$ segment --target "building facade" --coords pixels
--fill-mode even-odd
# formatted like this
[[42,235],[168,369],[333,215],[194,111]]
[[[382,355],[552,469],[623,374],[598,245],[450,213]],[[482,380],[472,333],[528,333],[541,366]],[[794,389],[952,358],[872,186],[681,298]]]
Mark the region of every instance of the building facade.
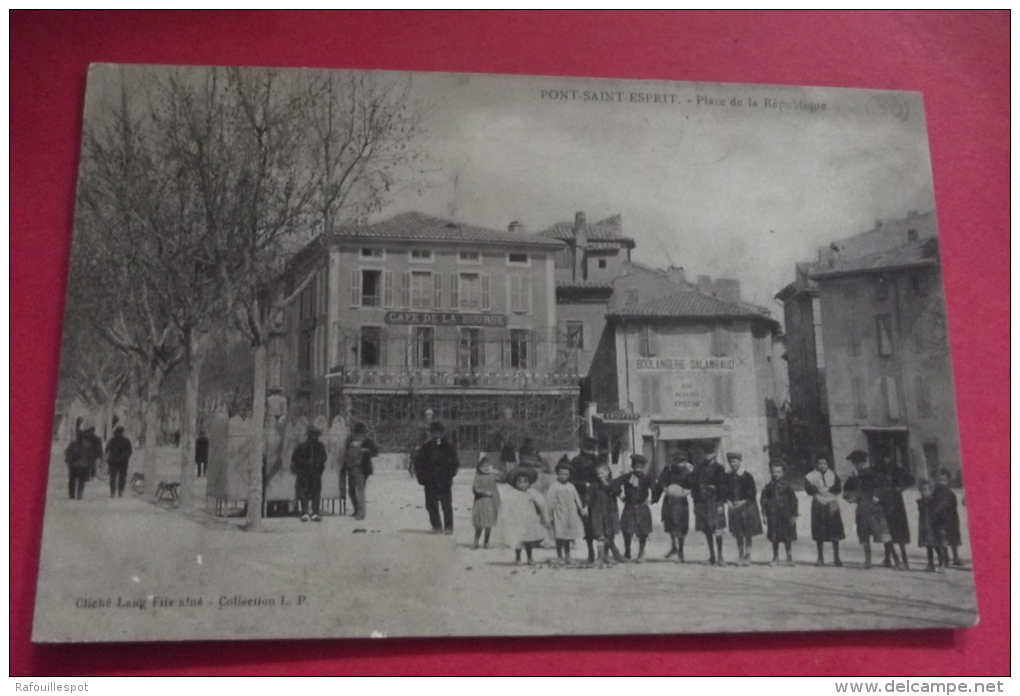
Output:
[[272,351],[270,380],[297,415],[343,417],[364,421],[384,451],[408,451],[418,441],[427,413],[446,422],[461,452],[497,450],[505,437],[518,442],[526,434],[545,449],[572,449],[576,446],[578,373],[557,331],[554,264],[563,242],[524,234],[515,224],[505,231],[470,226],[417,213],[404,213],[371,225],[352,226],[316,240],[296,256],[289,271],[294,289],[311,277],[299,299],[287,310],[284,325]]
[[764,308],[739,302],[728,302],[693,289],[619,308],[607,314],[614,336],[619,402],[615,409],[593,413],[594,427],[600,432],[612,432],[623,442],[622,453],[639,452],[648,457],[656,469],[671,458],[676,451],[698,445],[716,450],[721,459],[727,451],[740,451],[748,468],[761,484],[766,480],[772,433],[778,432],[773,421],[778,417],[774,339],[780,327]]
[[854,449],[867,450],[874,461],[890,459],[908,467],[918,478],[932,477],[939,468],[947,468],[958,477],[962,468],[937,237],[916,237],[907,243],[856,259],[835,259],[813,271],[811,277],[818,283],[832,440],[838,472],[848,471],[845,455]]

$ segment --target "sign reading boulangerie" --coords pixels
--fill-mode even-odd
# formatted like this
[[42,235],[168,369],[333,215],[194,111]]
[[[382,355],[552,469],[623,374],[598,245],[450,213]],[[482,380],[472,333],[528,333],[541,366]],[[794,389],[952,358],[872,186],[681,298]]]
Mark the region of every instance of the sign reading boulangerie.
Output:
[[67,299],[33,629],[38,642],[867,630],[967,627],[977,618],[925,117],[920,94],[806,87],[452,74],[94,64],[88,77]]

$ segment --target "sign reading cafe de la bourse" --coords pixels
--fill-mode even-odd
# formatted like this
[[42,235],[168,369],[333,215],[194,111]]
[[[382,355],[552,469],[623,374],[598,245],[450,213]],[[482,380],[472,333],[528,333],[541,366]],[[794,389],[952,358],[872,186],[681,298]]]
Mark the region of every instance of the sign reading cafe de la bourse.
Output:
[[477,326],[488,326],[503,327],[508,324],[508,316],[503,314],[487,314],[427,312],[387,312],[384,317],[385,323],[403,325],[419,324],[426,325]]

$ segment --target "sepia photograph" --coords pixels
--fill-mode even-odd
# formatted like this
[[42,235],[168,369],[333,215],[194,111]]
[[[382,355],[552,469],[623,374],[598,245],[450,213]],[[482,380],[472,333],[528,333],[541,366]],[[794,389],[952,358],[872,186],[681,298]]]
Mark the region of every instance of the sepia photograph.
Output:
[[407,72],[94,64],[88,75],[32,639],[40,643],[323,638],[665,634],[959,628],[978,622],[964,482],[924,101],[919,93],[810,87]]

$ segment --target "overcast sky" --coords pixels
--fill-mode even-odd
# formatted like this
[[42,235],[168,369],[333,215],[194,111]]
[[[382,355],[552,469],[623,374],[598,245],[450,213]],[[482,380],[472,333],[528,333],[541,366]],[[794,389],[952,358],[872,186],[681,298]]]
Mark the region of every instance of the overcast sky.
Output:
[[[781,314],[772,296],[793,278],[793,263],[815,259],[819,245],[872,228],[876,218],[904,217],[908,210],[927,211],[935,207],[921,95],[856,90],[418,73],[411,78],[414,98],[428,104],[432,187],[423,194],[399,193],[383,215],[411,209],[490,227],[502,227],[517,219],[533,232],[585,210],[589,223],[621,213],[625,233],[636,240],[635,258],[651,265],[683,265],[689,277],[701,274],[741,279],[743,298],[766,306]],[[825,110],[767,106],[765,100],[825,104]],[[585,100],[584,91],[613,93],[610,101]],[[630,94],[661,95],[658,102],[639,101]],[[697,103],[699,96],[725,104]]]
[[[688,275],[739,278],[744,299],[767,307],[782,318],[773,296],[794,277],[794,262],[815,260],[818,246],[872,228],[876,218],[897,218],[935,208],[922,98],[919,94],[830,89],[546,77],[392,73],[382,79],[410,80],[412,101],[424,111],[430,172],[423,188],[420,173],[406,172],[407,186],[393,191],[390,204],[375,219],[411,209],[485,227],[502,228],[515,219],[534,232],[584,211],[590,223],[621,213],[625,234],[636,241],[635,259],[654,266],[683,265]],[[120,72],[111,66],[92,67],[88,104],[119,94]],[[126,69],[142,79],[166,68],[136,66]]]

